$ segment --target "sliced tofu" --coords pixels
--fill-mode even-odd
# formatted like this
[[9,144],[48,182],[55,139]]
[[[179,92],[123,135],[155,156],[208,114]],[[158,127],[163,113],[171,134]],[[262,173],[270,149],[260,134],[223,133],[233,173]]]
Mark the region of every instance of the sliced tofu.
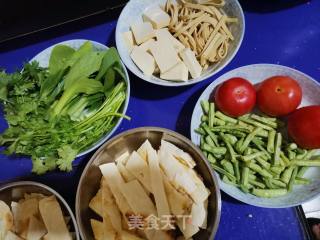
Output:
[[169,32],[168,28],[162,28],[164,29],[159,29],[155,30],[155,33],[157,40],[161,40],[168,41],[168,44],[174,45],[173,46],[177,52],[180,52],[186,47]]
[[8,205],[4,202],[0,200],[0,239],[4,237],[8,231],[13,229],[13,216]]
[[152,148],[152,145],[151,144],[147,139],[139,148],[137,151],[137,152],[143,160],[147,163],[148,163],[148,149]]
[[151,23],[149,22],[144,22],[142,23],[136,23],[132,25],[131,24],[131,29],[134,36],[134,38],[137,44],[139,45],[149,40],[150,39],[155,37],[155,33]]
[[170,20],[171,20],[170,16],[162,9],[158,6],[153,6],[144,11],[143,16],[143,20],[152,24],[153,28],[158,29],[166,27],[170,24]]
[[148,159],[150,171],[150,175],[152,191],[155,200],[158,217],[167,216],[171,215],[171,214],[164,186],[163,179],[159,163],[158,156],[157,152],[152,147],[150,143],[149,146],[147,150]]
[[24,240],[12,232],[10,231],[8,232],[7,233],[4,238],[1,238],[1,240],[3,239],[4,240]]
[[103,213],[102,215],[102,191],[100,188],[97,193],[91,200],[89,204],[89,208],[91,209],[101,217],[102,217]]
[[126,199],[122,193],[122,187],[125,183],[115,163],[108,163],[106,164],[100,165],[99,167],[112,193],[115,198],[117,204],[123,216],[125,217],[128,215],[133,213]]
[[182,163],[187,166],[191,168],[194,168],[196,165],[195,161],[193,159],[190,155],[189,153],[185,152],[171,143],[167,141],[163,140],[161,140],[161,149],[170,153]]
[[48,232],[48,233],[44,238],[49,240],[50,239],[54,240],[58,239],[65,240],[72,240],[71,236],[69,232],[63,217],[63,214],[60,206],[58,202],[54,196],[50,196],[42,199],[39,202],[39,210],[43,221],[45,225]]
[[204,202],[199,204],[195,203],[194,202],[192,206],[191,215],[192,225],[197,226],[201,228],[206,228],[207,210],[207,206],[208,202],[207,200]]
[[104,181],[102,185],[102,206],[103,220],[106,216],[107,217],[111,220],[112,227],[118,232],[121,232],[122,230],[122,225],[121,214],[117,206],[114,198],[109,187],[105,181]]
[[132,31],[128,31],[123,33],[123,38],[126,45],[129,51],[130,52],[131,52],[133,48],[136,44],[135,43],[134,37]]
[[140,214],[141,215],[145,217],[152,215],[156,215],[156,209],[152,201],[141,185],[137,180],[133,180],[133,181],[123,184],[122,188],[121,190],[131,208],[136,215]]
[[104,227],[103,222],[98,221],[94,219],[90,219],[90,221],[91,227],[93,231],[94,237],[95,240],[103,240],[103,235]]
[[128,159],[130,155],[128,151],[127,151],[122,154],[116,159],[115,160],[116,163],[122,162],[120,163],[126,164]]
[[40,240],[47,232],[47,231],[42,221],[38,220],[35,216],[32,216],[29,221],[28,232],[27,231],[27,236],[26,240]]
[[149,40],[145,42],[139,46],[140,48],[147,52],[149,52],[152,45],[153,43],[154,45],[155,41],[154,39],[149,39]]
[[139,154],[135,151],[130,155],[130,156],[127,163],[125,167],[129,170],[131,174],[133,174],[147,190],[148,192],[152,192],[152,190],[150,182],[150,171],[147,162],[141,158]]
[[152,75],[155,70],[155,68],[156,66],[154,57],[146,51],[141,48],[142,47],[136,46],[132,49],[131,55],[130,55],[133,61],[137,66],[144,74],[149,76]]
[[202,67],[201,66],[197,60],[195,55],[193,51],[189,48],[186,48],[180,52],[180,56],[187,67],[192,77],[192,78],[196,78],[200,77],[202,71]]
[[163,79],[175,81],[188,81],[188,69],[184,63],[183,62],[179,62],[179,63],[169,70],[167,72],[163,73],[160,74],[160,78]]
[[121,175],[125,181],[126,182],[127,182],[131,181],[135,179],[135,176],[128,171],[128,170],[122,162],[118,162],[117,167]]
[[176,65],[181,61],[177,53],[174,48],[171,44],[167,44],[167,41],[161,39],[152,44],[150,51],[154,58],[160,70],[160,73],[164,73],[166,72]]

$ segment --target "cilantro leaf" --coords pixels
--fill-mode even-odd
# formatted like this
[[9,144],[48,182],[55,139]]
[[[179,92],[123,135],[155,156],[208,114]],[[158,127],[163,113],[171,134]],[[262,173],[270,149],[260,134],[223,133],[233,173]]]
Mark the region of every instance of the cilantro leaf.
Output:
[[58,149],[58,152],[59,158],[57,161],[58,166],[61,171],[68,171],[68,172],[72,170],[72,163],[73,161],[76,157],[78,152],[75,150],[69,145],[66,145]]

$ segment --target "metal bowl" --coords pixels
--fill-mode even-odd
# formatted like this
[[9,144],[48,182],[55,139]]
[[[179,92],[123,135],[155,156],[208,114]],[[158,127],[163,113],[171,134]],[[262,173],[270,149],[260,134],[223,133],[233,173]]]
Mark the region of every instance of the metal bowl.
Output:
[[89,209],[89,203],[91,199],[96,193],[98,191],[102,175],[98,166],[104,163],[112,162],[123,153],[127,151],[131,152],[138,149],[147,138],[155,148],[159,148],[162,139],[169,141],[190,154],[194,159],[197,165],[195,169],[202,177],[206,186],[212,192],[209,198],[208,211],[208,225],[207,229],[201,231],[192,238],[195,240],[206,240],[213,239],[216,233],[220,219],[221,209],[221,197],[217,179],[210,167],[206,159],[199,149],[188,139],[177,133],[166,129],[154,127],[143,127],[130,130],[120,134],[110,140],[100,147],[90,160],[83,172],[78,186],[76,198],[76,215],[80,232],[82,239],[87,240],[94,239],[90,224],[90,219],[97,217],[92,210]]
[[245,20],[242,8],[238,1],[239,0],[228,0],[223,8],[223,11],[230,16],[237,17],[239,21],[238,24],[234,24],[229,27],[235,39],[230,44],[227,56],[220,63],[211,65],[206,71],[204,71],[200,77],[184,82],[176,82],[164,80],[155,76],[148,76],[142,73],[131,59],[129,52],[123,37],[123,33],[130,30],[130,26],[132,23],[142,21],[142,12],[147,8],[153,5],[164,5],[167,0],[132,0],[129,1],[119,17],[116,29],[116,43],[121,59],[134,75],[148,82],[159,85],[172,87],[190,85],[204,80],[216,74],[229,64],[228,63],[234,58],[240,47],[245,33]]
[[[48,67],[49,61],[53,48],[57,45],[66,45],[75,49],[77,49],[81,47],[85,42],[90,41],[92,44],[94,49],[98,51],[103,51],[108,49],[108,47],[98,42],[82,39],[73,39],[75,40],[70,40],[61,42],[53,45],[49,47],[42,51],[30,60],[30,62],[34,61],[38,61],[40,66],[43,67]],[[122,122],[122,118],[119,118],[116,124],[113,129],[104,135],[101,139],[97,139],[97,142],[93,145],[87,149],[77,155],[77,157],[83,156],[84,155],[94,150],[104,143],[116,130]],[[125,101],[120,110],[121,114],[125,114],[127,110],[129,102],[130,94],[130,85],[129,76],[126,68],[124,64],[121,62],[123,68],[125,73],[126,79],[125,79],[127,87],[126,88],[126,94],[127,96]]]
[[12,201],[18,201],[23,198],[25,193],[40,193],[48,196],[53,195],[56,197],[60,204],[62,211],[65,216],[70,216],[71,220],[70,224],[71,226],[71,231],[75,232],[75,239],[80,240],[79,232],[76,220],[73,213],[71,209],[61,195],[51,188],[45,185],[36,182],[28,181],[19,181],[17,182],[13,182],[0,187],[0,199],[6,203],[10,206]]

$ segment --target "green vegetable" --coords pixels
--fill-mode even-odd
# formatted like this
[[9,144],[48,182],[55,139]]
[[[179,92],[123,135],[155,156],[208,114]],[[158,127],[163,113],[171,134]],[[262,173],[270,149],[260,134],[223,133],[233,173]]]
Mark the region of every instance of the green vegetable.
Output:
[[270,198],[283,196],[287,194],[287,189],[279,188],[281,189],[253,189],[252,194],[253,194],[259,197],[266,198]]
[[[0,144],[8,147],[3,151],[7,154],[19,154],[31,156],[33,164],[32,172],[42,174],[57,169],[64,171],[71,171],[73,161],[79,153],[91,147],[103,136],[114,128],[118,118],[126,117],[119,113],[127,97],[124,71],[121,66],[121,62],[116,50],[112,48],[106,51],[95,51],[90,42],[86,42],[77,50],[59,44],[53,48],[48,69],[39,67],[38,63],[34,62],[25,64],[22,71],[11,74],[0,72],[0,99],[3,103],[5,115],[9,127],[0,137]],[[97,78],[98,74],[102,74],[102,78]]]

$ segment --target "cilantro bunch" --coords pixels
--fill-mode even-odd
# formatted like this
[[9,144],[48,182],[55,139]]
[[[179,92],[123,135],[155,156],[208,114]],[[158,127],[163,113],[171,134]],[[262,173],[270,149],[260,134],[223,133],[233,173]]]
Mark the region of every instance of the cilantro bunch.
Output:
[[126,117],[120,113],[126,98],[126,88],[125,75],[116,48],[111,48],[105,51],[95,51],[91,43],[87,42],[77,50],[64,45],[58,45],[53,49],[50,59],[48,68],[41,68],[37,62],[26,63],[21,72],[10,74],[0,70],[0,100],[3,104],[6,119],[9,127],[0,137],[0,145],[8,146],[4,152],[9,155],[14,154],[28,155],[32,157],[33,167],[32,171],[37,174],[43,174],[58,168],[62,171],[71,171],[73,161],[79,153],[87,149],[94,144],[103,136],[114,128],[119,117]]

